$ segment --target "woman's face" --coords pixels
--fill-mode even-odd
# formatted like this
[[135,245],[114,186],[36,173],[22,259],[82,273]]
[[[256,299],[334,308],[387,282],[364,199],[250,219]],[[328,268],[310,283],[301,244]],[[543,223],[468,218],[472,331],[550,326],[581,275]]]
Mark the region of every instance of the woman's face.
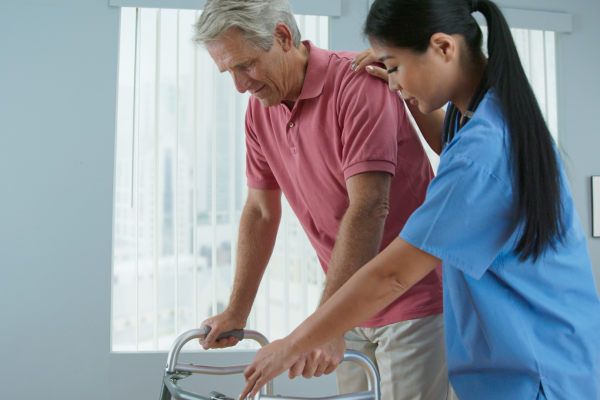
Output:
[[422,113],[430,113],[443,107],[452,97],[452,83],[455,76],[454,63],[450,62],[447,45],[439,46],[432,42],[425,53],[418,53],[413,50],[382,45],[372,40],[371,45],[379,60],[385,64],[389,75],[389,88],[393,91],[400,91],[405,101],[417,106]]

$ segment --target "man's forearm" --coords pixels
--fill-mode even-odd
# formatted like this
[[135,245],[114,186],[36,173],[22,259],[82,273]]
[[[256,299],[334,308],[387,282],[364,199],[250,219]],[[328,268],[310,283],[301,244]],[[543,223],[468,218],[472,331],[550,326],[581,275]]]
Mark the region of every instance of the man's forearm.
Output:
[[387,200],[366,208],[362,207],[350,207],[342,219],[328,270],[326,283],[319,307],[323,304],[361,268],[378,254],[382,239],[385,221],[388,211]]
[[263,275],[273,251],[280,219],[280,213],[266,218],[259,211],[246,206],[240,221],[237,254],[236,273],[228,310],[237,314],[240,319],[246,320],[249,314]]

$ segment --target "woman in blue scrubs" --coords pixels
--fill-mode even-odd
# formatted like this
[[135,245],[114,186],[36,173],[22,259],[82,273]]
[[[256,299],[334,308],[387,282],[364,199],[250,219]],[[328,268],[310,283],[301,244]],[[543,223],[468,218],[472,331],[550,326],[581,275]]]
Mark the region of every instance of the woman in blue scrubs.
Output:
[[[353,276],[332,298],[287,337],[260,350],[245,373],[247,384],[241,396],[253,395],[268,381],[288,369],[300,355],[359,325],[406,291],[443,261],[445,329],[449,378],[460,400],[557,399],[571,400],[600,399],[600,306],[585,238],[560,159],[522,67],[506,21],[497,6],[489,0],[375,0],[364,28],[378,57],[386,66],[391,90],[400,91],[405,99],[427,114],[450,102],[442,140],[444,144],[437,177],[431,182],[425,202],[410,218],[397,239]],[[481,51],[482,33],[471,13],[480,11],[488,21],[488,60]]]

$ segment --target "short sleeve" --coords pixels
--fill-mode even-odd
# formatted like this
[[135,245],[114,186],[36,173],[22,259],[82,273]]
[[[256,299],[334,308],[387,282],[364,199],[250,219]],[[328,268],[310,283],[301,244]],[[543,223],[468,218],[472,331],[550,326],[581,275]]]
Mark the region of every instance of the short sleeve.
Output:
[[245,124],[246,146],[247,150],[246,155],[246,164],[247,186],[253,189],[264,190],[272,190],[279,189],[279,185],[272,171],[262,150],[255,131],[252,116],[252,108],[250,103],[245,116]]
[[396,170],[398,146],[398,137],[400,126],[406,118],[404,109],[397,94],[390,91],[386,83],[362,71],[358,73],[353,72],[343,90],[339,99],[339,123],[342,130],[342,167],[345,179],[362,172],[375,171],[388,172],[394,176]]
[[410,217],[400,235],[405,241],[455,267],[476,279],[480,279],[500,253],[510,239],[513,228],[512,217],[512,190],[477,163],[463,156],[456,156],[441,163],[438,174],[431,183],[428,189],[425,202]]

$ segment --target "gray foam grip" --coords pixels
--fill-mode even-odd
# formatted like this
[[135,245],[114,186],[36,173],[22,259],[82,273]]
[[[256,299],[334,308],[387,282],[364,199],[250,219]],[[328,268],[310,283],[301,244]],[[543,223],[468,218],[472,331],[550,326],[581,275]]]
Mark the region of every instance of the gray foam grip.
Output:
[[[217,338],[216,340],[229,337],[232,336],[239,339],[240,341],[244,339],[244,330],[242,329],[236,329],[238,330],[234,330],[227,332],[221,333]],[[208,326],[204,326],[205,332],[206,332],[206,336],[208,336],[212,329],[212,328]]]

